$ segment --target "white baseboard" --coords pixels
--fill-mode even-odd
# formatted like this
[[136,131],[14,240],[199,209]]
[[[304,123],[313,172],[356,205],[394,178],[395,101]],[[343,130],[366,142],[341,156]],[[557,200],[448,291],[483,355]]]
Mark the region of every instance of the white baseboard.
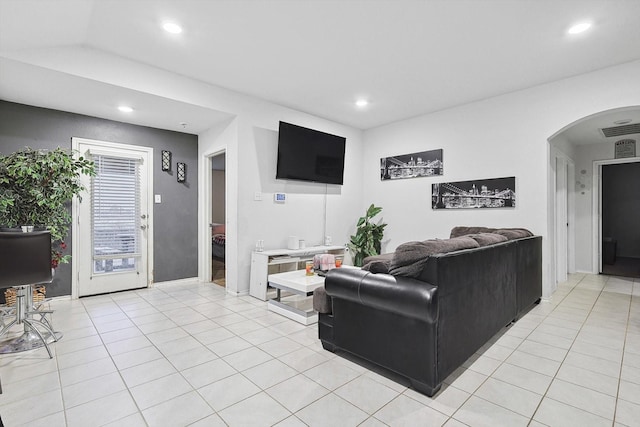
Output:
[[71,295],[62,295],[64,296],[59,296],[47,298],[48,299],[51,301],[61,301],[70,300],[72,299]]
[[168,281],[159,282],[155,282],[153,283],[149,286],[150,288],[158,286],[159,287],[176,285],[180,284],[193,283],[202,283],[204,282],[200,282],[198,277],[193,277],[191,278],[187,278]]
[[[237,292],[231,290],[227,288],[224,289],[226,289],[226,293],[233,296],[244,296],[249,295],[249,290]],[[213,283],[212,281],[211,283]]]

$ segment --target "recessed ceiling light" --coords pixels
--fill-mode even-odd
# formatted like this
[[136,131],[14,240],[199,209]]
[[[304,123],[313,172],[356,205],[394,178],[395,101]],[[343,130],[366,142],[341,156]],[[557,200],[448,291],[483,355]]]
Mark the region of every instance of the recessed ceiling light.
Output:
[[365,99],[358,99],[355,103],[356,106],[362,108],[362,107],[366,107],[369,103],[369,101]]
[[614,120],[614,124],[616,124],[621,125],[630,123],[633,120],[631,119],[623,119],[615,121]]
[[167,22],[163,23],[163,29],[168,32],[172,34],[180,34],[182,31],[182,27],[175,23],[171,22]]
[[583,22],[577,24],[573,26],[568,29],[567,33],[572,35],[581,33],[587,30],[593,25],[589,22]]
[[118,110],[125,113],[129,113],[133,112],[133,108],[128,106],[122,105],[118,107]]

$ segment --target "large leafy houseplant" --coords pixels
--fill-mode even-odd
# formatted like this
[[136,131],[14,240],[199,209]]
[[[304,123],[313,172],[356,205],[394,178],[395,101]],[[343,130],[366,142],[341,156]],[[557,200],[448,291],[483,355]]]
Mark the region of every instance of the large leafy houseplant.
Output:
[[57,267],[59,263],[69,262],[70,255],[62,255],[62,251],[66,248],[64,241],[68,233],[71,218],[69,207],[73,196],[79,197],[84,188],[80,180],[82,174],[95,175],[93,162],[82,157],[75,158],[72,152],[58,147],[53,150],[36,150],[27,148],[8,155],[0,155],[0,226],[9,227],[17,227],[28,225],[45,228],[51,232],[52,240],[52,268]]
[[356,227],[356,234],[350,237],[349,249],[352,251],[352,255],[355,266],[362,266],[364,258],[370,256],[379,255],[381,250],[381,241],[383,237],[384,229],[387,224],[383,223],[381,218],[376,224],[371,220],[382,211],[382,207],[377,207],[371,204],[364,216],[359,218]]

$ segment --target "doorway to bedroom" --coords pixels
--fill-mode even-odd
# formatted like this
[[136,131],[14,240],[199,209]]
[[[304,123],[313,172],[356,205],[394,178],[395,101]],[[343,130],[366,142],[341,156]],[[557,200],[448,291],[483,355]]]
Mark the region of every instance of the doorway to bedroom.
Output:
[[210,220],[212,257],[211,262],[211,281],[220,286],[226,287],[226,267],[225,263],[226,259],[225,247],[226,239],[226,194],[225,190],[226,186],[226,170],[225,172],[226,157],[225,152],[217,155],[210,157],[211,171],[211,216]]

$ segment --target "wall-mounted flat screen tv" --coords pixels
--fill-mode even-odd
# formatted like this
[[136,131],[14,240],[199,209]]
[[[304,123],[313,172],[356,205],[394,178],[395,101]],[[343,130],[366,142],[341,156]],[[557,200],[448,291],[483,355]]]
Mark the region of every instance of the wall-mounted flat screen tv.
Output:
[[278,154],[276,178],[307,181],[334,184],[343,184],[344,163],[346,138],[280,121],[279,125]]

